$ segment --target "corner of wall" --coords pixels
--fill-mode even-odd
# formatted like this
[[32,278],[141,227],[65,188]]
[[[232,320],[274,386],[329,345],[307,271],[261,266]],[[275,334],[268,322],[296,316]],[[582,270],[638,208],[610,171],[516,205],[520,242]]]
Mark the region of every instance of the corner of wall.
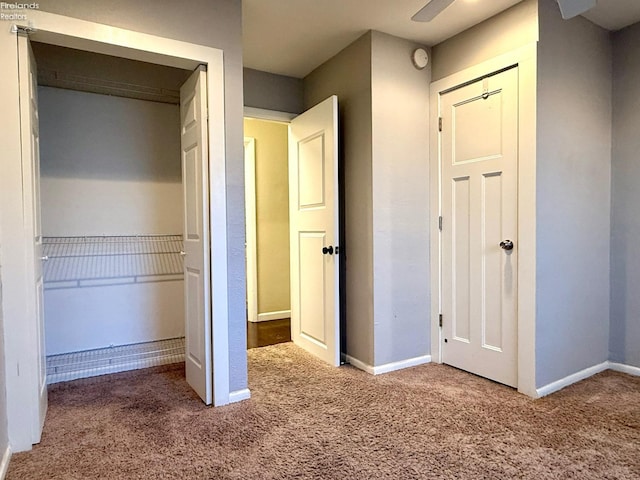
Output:
[[430,272],[428,255],[423,254],[429,250],[429,89],[431,78],[431,64],[421,70],[414,66],[411,57],[414,50],[423,46],[411,41],[372,30],[371,34],[372,136],[372,193],[374,340],[374,367],[424,356],[430,354]]
[[536,218],[537,229],[536,280],[536,386],[547,385],[607,361],[609,348],[610,288],[611,148],[611,46],[608,32],[581,17],[563,21],[557,2],[544,1],[539,4],[538,83],[537,101]]

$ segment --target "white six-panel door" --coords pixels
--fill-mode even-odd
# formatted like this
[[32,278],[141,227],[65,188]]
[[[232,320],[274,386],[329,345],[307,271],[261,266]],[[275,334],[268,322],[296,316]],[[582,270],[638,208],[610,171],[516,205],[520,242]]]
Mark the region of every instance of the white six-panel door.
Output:
[[37,69],[30,43],[26,35],[18,35],[20,113],[22,143],[23,213],[27,244],[33,245],[33,253],[27,256],[28,280],[34,287],[30,290],[32,296],[26,306],[35,310],[31,313],[36,320],[34,337],[37,341],[38,359],[36,366],[38,414],[32,416],[32,443],[39,443],[47,409],[46,364],[46,356],[44,332],[43,281],[43,261],[47,261],[43,254],[40,209],[40,168],[39,145],[39,122],[37,96]]
[[518,68],[513,68],[440,95],[441,136],[442,267],[443,362],[511,386],[517,386],[517,251],[518,107]]
[[209,233],[209,183],[207,163],[208,156],[206,71],[204,67],[199,67],[184,84],[180,89],[181,149],[183,185],[184,250],[185,324],[185,350],[186,380],[207,405],[212,403],[211,299]]
[[293,342],[329,364],[336,366],[340,364],[339,301],[339,240],[338,158],[338,116],[337,97],[333,96],[293,119],[290,124],[289,135],[290,234],[291,264],[291,333]]

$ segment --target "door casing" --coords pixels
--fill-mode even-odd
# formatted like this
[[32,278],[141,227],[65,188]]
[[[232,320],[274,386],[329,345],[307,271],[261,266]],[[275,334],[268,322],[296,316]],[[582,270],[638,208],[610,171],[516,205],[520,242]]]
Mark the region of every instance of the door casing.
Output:
[[478,64],[432,83],[430,89],[430,242],[431,273],[430,277],[432,305],[430,314],[431,322],[431,351],[432,361],[442,363],[442,329],[439,325],[439,315],[441,311],[441,233],[439,229],[439,218],[441,214],[441,180],[442,176],[440,134],[438,130],[441,94],[511,66],[517,65],[519,73],[518,83],[519,121],[518,144],[519,169],[517,210],[518,217],[519,261],[517,274],[518,282],[517,306],[518,326],[518,391],[532,397],[537,397],[535,378],[535,319],[536,189],[536,63],[537,45],[534,43]]
[[[226,193],[223,52],[219,49],[183,42],[34,10],[29,13],[29,20],[36,31],[31,36],[32,40],[78,49],[192,70],[200,64],[208,65],[209,154],[207,167],[210,173],[210,192],[209,214],[211,221],[211,255],[213,372],[214,405],[229,404],[229,369]],[[18,53],[14,34],[7,29],[0,34],[0,57],[5,69],[0,82],[0,100],[5,106],[0,117],[0,136],[5,154],[0,161],[3,174],[0,178],[0,203],[2,210],[0,221],[0,235],[3,291],[2,304],[5,339],[5,365],[9,443],[13,452],[29,450],[36,439],[32,435],[30,425],[38,407],[36,399],[37,371],[37,340],[31,332],[35,329],[23,327],[33,321],[23,307],[29,298],[29,273],[25,266],[33,262],[33,249],[21,242],[24,230],[22,214],[22,188],[18,81]]]

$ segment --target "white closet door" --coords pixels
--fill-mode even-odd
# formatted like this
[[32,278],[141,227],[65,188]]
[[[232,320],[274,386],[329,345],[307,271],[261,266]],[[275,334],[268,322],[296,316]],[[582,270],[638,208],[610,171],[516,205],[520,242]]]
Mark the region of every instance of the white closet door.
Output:
[[39,147],[39,122],[37,96],[37,67],[28,37],[24,35],[18,35],[20,113],[22,144],[23,192],[24,197],[23,210],[26,237],[24,241],[34,247],[28,252],[26,260],[28,281],[30,285],[30,299],[26,306],[30,318],[37,320],[31,324],[36,329],[31,337],[37,340],[37,359],[35,371],[37,382],[37,396],[31,429],[33,443],[39,443],[47,409],[46,356],[44,330],[43,285],[43,263],[46,259],[43,254],[40,208],[40,170]]
[[212,354],[210,260],[208,164],[207,109],[206,73],[205,67],[199,67],[180,89],[181,152],[184,199],[183,203],[184,233],[185,337],[186,380],[207,405],[212,403]]

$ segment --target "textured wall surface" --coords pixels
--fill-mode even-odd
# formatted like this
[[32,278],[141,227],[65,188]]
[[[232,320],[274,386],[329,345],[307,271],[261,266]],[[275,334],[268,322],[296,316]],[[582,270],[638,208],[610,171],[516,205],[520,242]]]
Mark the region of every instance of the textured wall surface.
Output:
[[245,136],[255,138],[256,160],[256,195],[258,290],[258,313],[265,313],[290,310],[289,227],[288,142],[288,128],[286,124],[245,118]]
[[609,335],[610,208],[611,190],[611,61],[611,46],[608,32],[580,17],[567,21],[562,20],[558,5],[550,0],[544,0],[539,3],[540,25],[540,39],[538,51],[537,146],[537,180],[536,385],[540,387],[607,360]]
[[611,307],[610,354],[613,361],[640,367],[640,297],[637,293],[640,282],[640,217],[637,210],[640,203],[640,140],[638,133],[640,122],[640,57],[637,52],[640,41],[640,22],[613,34],[613,139],[612,162],[612,224],[611,247]]
[[51,236],[118,235],[153,234],[181,234],[183,229],[179,106],[47,87],[39,87],[39,100],[41,147],[41,194],[43,235]]
[[433,82],[449,75],[525,45],[530,44],[538,40],[538,0],[525,0],[507,10],[433,47],[432,56],[432,68]]
[[411,54],[419,45],[409,41],[378,32],[372,32],[372,153],[373,209],[374,341],[375,345],[374,366],[427,355],[430,351],[429,182],[429,86],[431,78],[430,67],[419,71],[412,65]]
[[280,75],[270,73],[252,69],[244,68],[243,73],[244,95],[244,106],[293,113],[300,113],[304,110],[303,99],[303,80],[296,78]]

